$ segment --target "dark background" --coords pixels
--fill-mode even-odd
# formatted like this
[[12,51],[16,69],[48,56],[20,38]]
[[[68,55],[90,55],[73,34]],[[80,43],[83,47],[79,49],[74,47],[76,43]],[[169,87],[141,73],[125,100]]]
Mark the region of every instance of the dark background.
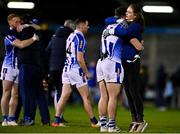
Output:
[[[6,5],[11,0],[0,0],[0,23],[2,23],[6,22],[6,18],[9,13],[15,12],[20,14],[29,13],[40,20],[41,22],[46,23],[54,23],[59,24],[63,23],[65,19],[75,19],[80,16],[84,16],[88,17],[89,20],[92,25],[100,25],[104,24],[104,19],[108,16],[112,16],[114,13],[114,9],[119,6],[122,5],[128,6],[131,3],[136,3],[142,6],[149,3],[151,4],[162,5],[169,5],[173,7],[174,9],[174,13],[170,14],[156,14],[144,13],[144,14],[146,21],[146,26],[177,26],[180,22],[180,1],[178,0],[83,0],[85,1],[79,0],[30,0],[35,3],[35,7],[33,10],[15,9],[8,9]],[[15,0],[18,1],[30,1],[28,0]]]

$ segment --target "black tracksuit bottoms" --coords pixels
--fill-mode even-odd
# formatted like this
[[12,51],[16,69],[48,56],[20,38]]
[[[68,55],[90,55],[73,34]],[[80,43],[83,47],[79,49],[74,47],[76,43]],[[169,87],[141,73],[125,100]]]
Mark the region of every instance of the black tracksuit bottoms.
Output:
[[128,62],[124,61],[122,65],[123,65],[124,71],[124,84],[125,90],[128,100],[128,102],[133,122],[142,122],[143,120],[143,115],[143,100],[139,86],[140,78],[139,80],[140,63],[140,59],[138,59],[134,62]]

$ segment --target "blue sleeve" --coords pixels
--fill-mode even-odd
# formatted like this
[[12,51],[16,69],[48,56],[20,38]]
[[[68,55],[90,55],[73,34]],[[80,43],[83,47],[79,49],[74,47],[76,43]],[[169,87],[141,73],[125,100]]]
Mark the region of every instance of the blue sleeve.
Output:
[[140,23],[131,23],[126,30],[125,28],[124,28],[120,25],[118,25],[115,29],[114,34],[117,36],[127,36],[131,38],[138,36],[141,34],[141,27]]
[[6,38],[8,40],[11,42],[12,42],[17,39],[16,38],[16,37],[12,35],[10,36],[11,35],[7,35]]
[[113,24],[116,23],[116,22],[118,18],[116,17],[109,17],[105,19],[105,25]]
[[85,48],[85,46],[84,37],[82,35],[78,34],[77,33],[78,41],[77,42],[78,52],[84,52]]
[[13,46],[13,41],[17,39],[14,35],[7,35],[4,39],[4,45],[7,46]]

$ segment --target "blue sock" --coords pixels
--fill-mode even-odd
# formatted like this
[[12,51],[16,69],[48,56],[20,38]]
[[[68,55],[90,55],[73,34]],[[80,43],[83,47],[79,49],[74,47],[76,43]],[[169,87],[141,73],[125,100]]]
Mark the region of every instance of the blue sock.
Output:
[[105,127],[106,125],[106,120],[107,120],[106,116],[100,116],[100,119],[101,127]]
[[12,115],[8,117],[8,121],[15,121],[15,116]]
[[91,123],[96,124],[98,123],[98,121],[95,116],[89,120],[91,120]]
[[109,127],[115,127],[115,119],[109,119]]
[[7,120],[8,120],[8,116],[7,115],[3,115],[2,117],[2,121]]
[[54,123],[56,124],[60,123],[60,117],[58,116],[54,116]]

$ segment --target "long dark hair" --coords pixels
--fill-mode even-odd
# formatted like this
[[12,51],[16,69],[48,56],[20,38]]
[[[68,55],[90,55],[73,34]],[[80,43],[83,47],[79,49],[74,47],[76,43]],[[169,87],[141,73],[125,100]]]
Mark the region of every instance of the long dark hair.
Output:
[[133,12],[136,17],[134,21],[139,22],[142,26],[141,32],[144,32],[145,22],[144,17],[142,13],[141,7],[139,5],[135,4],[130,4],[129,6],[132,8]]

